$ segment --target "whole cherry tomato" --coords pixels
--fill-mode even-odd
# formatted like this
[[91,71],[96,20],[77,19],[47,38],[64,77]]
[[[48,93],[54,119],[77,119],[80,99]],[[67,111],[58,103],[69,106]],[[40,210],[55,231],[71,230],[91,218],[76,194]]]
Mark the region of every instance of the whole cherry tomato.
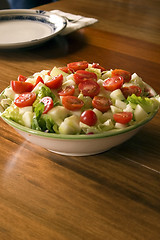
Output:
[[87,110],[83,112],[80,117],[80,121],[85,124],[89,126],[94,126],[95,125],[97,121],[97,117],[94,111],[92,110]]

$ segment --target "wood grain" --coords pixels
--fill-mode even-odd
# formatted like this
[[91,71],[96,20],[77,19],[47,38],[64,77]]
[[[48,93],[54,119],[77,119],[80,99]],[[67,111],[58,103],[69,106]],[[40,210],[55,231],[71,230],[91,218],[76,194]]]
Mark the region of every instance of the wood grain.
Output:
[[[138,134],[128,141],[106,152],[97,155],[84,157],[68,157],[52,153],[28,142],[0,119],[0,239],[5,240],[148,240],[159,239],[160,233],[160,150],[159,146],[160,140],[160,111]],[[47,10],[58,9],[81,15],[98,18],[99,22],[91,26],[84,28],[65,37],[59,36],[41,46],[31,49],[11,51],[0,51],[0,92],[9,85],[10,81],[16,79],[19,74],[28,76],[43,69],[50,69],[54,66],[62,66],[73,61],[86,60],[90,62],[98,62],[108,69],[119,67],[138,74],[158,92],[160,92],[159,78],[160,60],[159,62],[160,51],[159,10],[160,6],[159,1],[153,0],[142,1],[124,0],[99,1],[95,0],[80,0],[72,1],[61,0],[54,3],[45,5],[37,8]]]

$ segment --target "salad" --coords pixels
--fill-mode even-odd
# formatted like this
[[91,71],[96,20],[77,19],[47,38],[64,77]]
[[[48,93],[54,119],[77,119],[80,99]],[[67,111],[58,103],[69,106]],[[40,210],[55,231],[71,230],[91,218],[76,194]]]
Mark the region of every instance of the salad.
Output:
[[154,114],[158,110],[160,103],[160,97],[135,73],[132,74],[125,70],[120,69],[108,70],[96,63],[89,63],[86,61],[68,63],[66,67],[55,67],[51,70],[43,70],[28,77],[19,74],[17,80],[10,81],[10,86],[5,89],[1,95],[0,105],[2,114],[2,117],[9,119],[29,128],[44,132],[60,134],[95,134],[116,129],[126,128],[145,120]]

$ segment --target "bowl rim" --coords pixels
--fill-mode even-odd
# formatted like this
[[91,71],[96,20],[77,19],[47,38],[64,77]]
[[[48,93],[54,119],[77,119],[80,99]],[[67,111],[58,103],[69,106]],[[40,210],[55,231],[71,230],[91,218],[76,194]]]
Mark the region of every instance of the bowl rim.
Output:
[[[69,134],[65,135],[66,134],[49,133],[36,130],[29,128],[13,121],[14,120],[8,119],[6,118],[1,115],[2,113],[0,109],[0,117],[9,125],[14,128],[18,130],[20,130],[29,134],[47,138],[58,139],[68,139],[72,140],[89,139],[94,139],[105,138],[114,136],[126,133],[141,127],[150,121],[157,113],[159,109],[158,107],[157,109],[144,120],[139,122],[136,124],[126,127],[127,128],[114,129],[99,133],[91,134],[79,134],[73,135]],[[151,91],[153,95],[154,96],[158,95],[157,94],[153,88],[151,86],[144,82],[146,85]],[[5,89],[0,93],[0,97],[1,97]]]

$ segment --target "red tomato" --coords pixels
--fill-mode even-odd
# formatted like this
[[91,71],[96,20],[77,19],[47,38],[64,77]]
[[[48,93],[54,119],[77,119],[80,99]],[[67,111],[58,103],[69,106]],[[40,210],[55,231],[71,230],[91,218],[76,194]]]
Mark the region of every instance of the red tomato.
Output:
[[76,72],[73,76],[75,81],[77,85],[83,81],[86,80],[90,79],[91,80],[97,80],[97,75],[95,73],[86,71],[84,70],[80,70],[76,71]]
[[31,92],[34,86],[33,84],[29,82],[15,81],[11,81],[11,86],[14,92],[20,94],[26,92]]
[[40,82],[42,82],[44,85],[44,82],[41,76],[38,76],[36,80],[35,86]]
[[111,104],[111,100],[105,97],[101,96],[95,96],[92,101],[92,103],[93,107],[97,109],[102,112],[107,112],[109,109]]
[[63,106],[69,110],[74,111],[81,109],[83,107],[84,103],[82,100],[75,96],[63,96],[62,101]]
[[85,124],[89,126],[94,126],[95,125],[97,121],[97,117],[94,111],[92,110],[87,110],[83,112],[80,117],[80,121]]
[[51,71],[50,69],[47,73],[48,76],[50,76]]
[[25,82],[27,78],[28,77],[22,76],[24,75],[19,75],[18,77],[18,81]]
[[113,117],[115,121],[122,124],[126,124],[132,120],[133,116],[132,112],[121,112],[113,114]]
[[100,91],[100,87],[98,83],[92,80],[86,80],[82,82],[78,85],[79,90],[81,91],[84,96],[90,96],[92,98],[97,95],[98,95]]
[[40,102],[44,103],[45,108],[44,109],[43,114],[46,114],[52,107],[53,109],[53,104],[54,106],[53,101],[51,97],[43,97]]
[[66,88],[57,93],[61,96],[69,96],[74,95],[75,89],[75,87],[73,86],[66,86]]
[[63,80],[63,75],[61,74],[59,75],[58,75],[53,78],[45,83],[45,85],[51,89],[57,89],[61,87]]
[[129,82],[131,79],[131,73],[127,71],[120,69],[116,69],[112,71],[112,77],[116,76],[120,76],[123,77],[124,81],[125,82]]
[[32,92],[28,92],[26,93],[21,94],[14,100],[14,104],[17,106],[21,108],[24,107],[28,106],[32,106],[33,103],[36,99],[36,93]]
[[101,70],[102,71],[100,72],[105,71],[107,70],[103,67],[98,64],[100,63],[93,63],[92,66],[93,68],[97,68]]
[[137,95],[135,96],[140,96],[142,92],[141,88],[137,86],[131,86],[127,87],[122,87],[121,90],[125,98],[127,98],[127,97],[132,95],[133,94]]
[[67,67],[74,70],[75,71],[79,70],[83,70],[87,68],[88,66],[88,62],[86,61],[81,61],[79,62],[75,62],[69,63],[68,62]]
[[74,72],[74,70],[70,68],[66,67],[60,67],[58,68],[66,73],[70,74]]
[[113,91],[122,87],[123,83],[123,77],[119,76],[117,76],[110,78],[106,79],[103,83],[103,87],[107,90],[109,91]]

